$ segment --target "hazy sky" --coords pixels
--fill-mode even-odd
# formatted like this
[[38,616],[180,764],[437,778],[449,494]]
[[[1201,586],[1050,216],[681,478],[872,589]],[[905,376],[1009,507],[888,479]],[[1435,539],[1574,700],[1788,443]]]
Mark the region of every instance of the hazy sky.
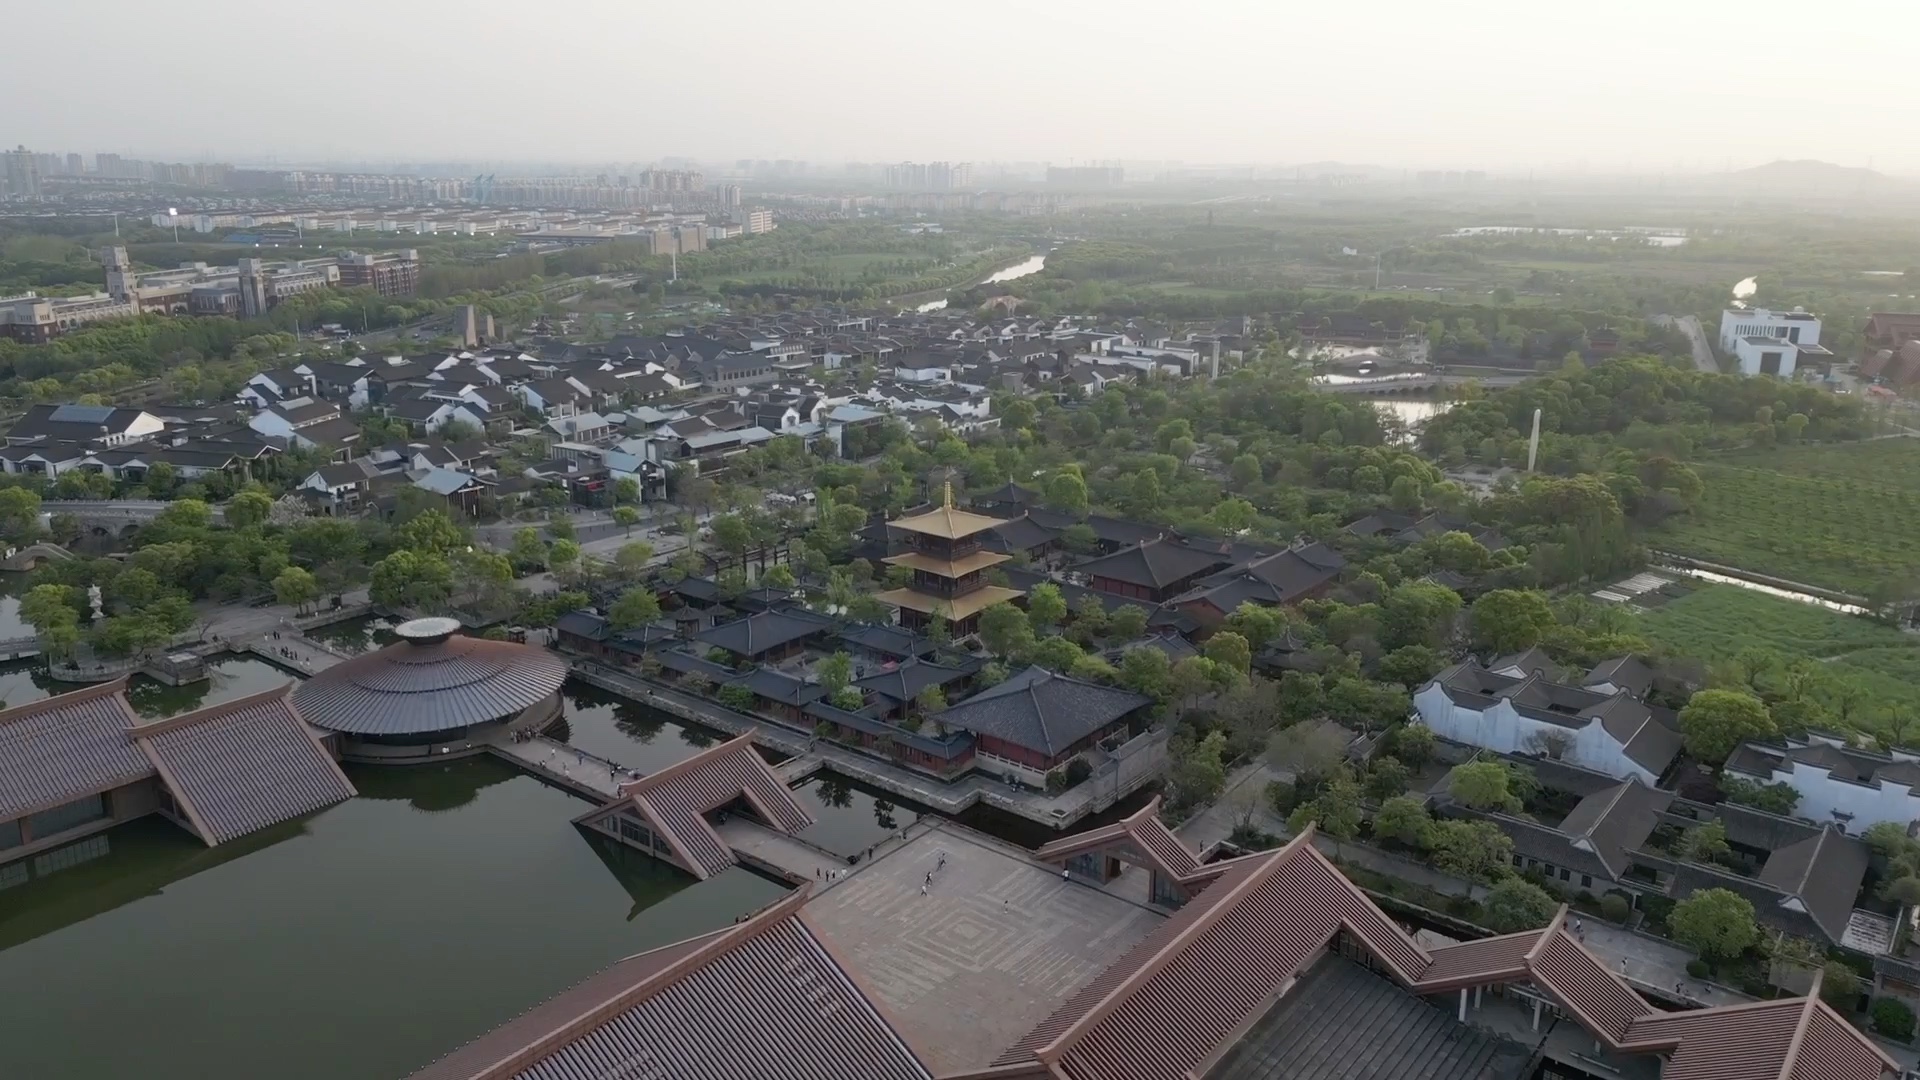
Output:
[[898,0],[467,0],[333,0],[317,4],[24,0],[8,13],[0,92],[0,140],[46,151],[110,151],[180,159],[551,160],[643,162],[666,156],[889,160],[1139,159],[1291,163],[1327,159],[1385,164],[1709,170],[1799,156],[1920,173],[1920,96],[1913,89],[1920,6],[1895,0],[1621,0],[1576,4],[1558,0],[975,0],[951,5]]

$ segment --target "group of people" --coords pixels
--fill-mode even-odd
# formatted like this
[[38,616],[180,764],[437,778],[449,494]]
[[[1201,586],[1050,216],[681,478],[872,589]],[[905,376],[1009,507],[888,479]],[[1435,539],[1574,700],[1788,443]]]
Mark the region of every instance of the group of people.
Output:
[[934,869],[927,872],[921,888],[921,893],[924,897],[929,894],[931,886],[934,882],[935,874],[944,868],[947,856],[942,850],[938,855],[938,860]]

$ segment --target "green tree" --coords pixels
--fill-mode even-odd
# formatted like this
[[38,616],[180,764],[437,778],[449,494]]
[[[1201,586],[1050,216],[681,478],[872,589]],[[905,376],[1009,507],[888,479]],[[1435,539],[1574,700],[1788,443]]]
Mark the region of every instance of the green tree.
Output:
[[1047,508],[1060,512],[1077,516],[1083,516],[1088,510],[1088,491],[1084,480],[1077,473],[1062,471],[1052,476],[1047,482],[1043,496]]
[[1396,729],[1392,741],[1392,751],[1395,756],[1413,768],[1419,768],[1432,758],[1434,747],[1434,737],[1430,729],[1421,724],[1408,723]]
[[1474,639],[1478,646],[1500,654],[1516,652],[1537,644],[1545,633],[1556,625],[1555,617],[1544,593],[1534,590],[1499,589],[1485,594],[1471,607],[1471,620]]
[[852,681],[853,666],[851,658],[845,651],[837,652],[816,664],[815,673],[820,685],[831,695],[848,686]]
[[239,529],[258,527],[266,521],[272,510],[272,498],[263,491],[249,490],[234,495],[225,506],[225,522],[230,528]]
[[1480,760],[1465,763],[1455,767],[1449,776],[1448,791],[1451,797],[1468,806],[1485,810],[1518,810],[1519,801],[1510,788],[1510,774],[1508,768],[1500,761]]
[[641,500],[641,492],[639,483],[634,478],[623,478],[616,481],[614,488],[614,496],[617,507],[628,507],[638,505]]
[[1226,742],[1225,733],[1215,731],[1196,743],[1184,746],[1174,754],[1169,780],[1173,790],[1171,801],[1181,807],[1190,807],[1207,802],[1216,797],[1224,786],[1226,775],[1223,759]]
[[773,566],[761,575],[759,581],[763,587],[786,591],[794,589],[798,583],[791,569],[784,564]]
[[636,580],[644,575],[654,555],[654,551],[651,545],[643,542],[630,542],[623,545],[617,549],[613,562],[619,577],[628,580]]
[[1222,629],[1206,641],[1203,653],[1207,658],[1244,677],[1250,673],[1251,649],[1246,639],[1239,634]]
[[1716,861],[1730,853],[1725,825],[1717,820],[1691,829],[1686,832],[1681,845],[1681,853],[1685,858],[1704,863]]
[[1027,652],[1027,661],[1058,673],[1067,673],[1083,658],[1083,651],[1071,641],[1059,636],[1050,636],[1035,642]]
[[1067,605],[1058,587],[1047,581],[1034,586],[1028,593],[1028,618],[1032,626],[1033,634],[1037,637],[1044,636],[1063,621],[1067,613]]
[[1349,733],[1336,725],[1315,721],[1303,721],[1276,732],[1269,744],[1266,752],[1268,761],[1277,768],[1294,776],[1297,786],[1304,791],[1314,788],[1341,769],[1350,740]]
[[1441,669],[1441,656],[1433,649],[1424,645],[1409,645],[1394,650],[1379,661],[1379,674],[1382,679],[1402,684],[1410,689],[1422,686]]
[[37,536],[40,531],[41,496],[33,491],[23,487],[0,488],[0,533],[16,543],[29,540]]
[[1108,622],[1108,630],[1113,640],[1123,642],[1136,640],[1144,635],[1149,617],[1143,608],[1131,604],[1122,606],[1112,613]]
[[1513,933],[1542,926],[1550,920],[1557,907],[1555,900],[1544,890],[1530,882],[1517,877],[1509,877],[1492,886],[1483,903],[1488,927],[1500,933]]
[[1373,823],[1373,835],[1378,838],[1391,839],[1412,847],[1421,848],[1426,845],[1433,820],[1420,797],[1409,795],[1397,795],[1384,800],[1375,815]]
[[624,535],[631,535],[632,528],[639,522],[640,518],[638,510],[631,506],[622,505],[615,508],[612,513],[613,521],[625,530]]
[[1007,658],[1023,655],[1032,647],[1034,640],[1031,624],[1027,616],[1009,604],[1002,602],[988,606],[981,614],[978,621],[978,631],[983,643],[994,655]]
[[1297,807],[1288,818],[1289,828],[1298,833],[1311,822],[1321,832],[1338,840],[1350,840],[1358,835],[1363,818],[1360,787],[1350,775],[1342,770],[1333,775],[1315,797]]
[[1736,956],[1754,944],[1759,936],[1752,904],[1742,896],[1724,888],[1712,888],[1697,891],[1674,906],[1667,919],[1674,940],[1709,958],[1726,959]]
[[523,570],[535,568],[545,568],[547,561],[547,546],[536,528],[528,527],[516,530],[509,552],[509,557],[515,567]]
[[1480,883],[1493,883],[1509,872],[1513,841],[1498,826],[1489,821],[1446,821],[1436,823],[1431,840],[1434,866],[1446,873]]
[[1159,649],[1150,647],[1137,647],[1123,652],[1118,675],[1120,684],[1130,689],[1153,698],[1158,702],[1165,702],[1172,694],[1171,665],[1167,654]]
[[403,548],[388,555],[374,565],[370,594],[375,603],[388,607],[433,611],[443,610],[451,596],[454,585],[451,564],[437,552]]
[[565,539],[556,539],[549,545],[548,560],[549,569],[558,574],[565,574],[577,568],[581,557],[581,549],[576,541]]
[[302,610],[320,596],[319,582],[311,572],[297,567],[288,567],[273,578],[272,587],[278,603]]
[[709,525],[715,545],[740,560],[754,545],[753,531],[748,522],[739,515],[727,514],[714,517]]
[[414,517],[394,530],[395,547],[421,553],[444,554],[468,543],[466,532],[451,520],[442,510],[429,510]]
[[1229,479],[1233,489],[1243,491],[1262,481],[1262,467],[1258,458],[1251,454],[1241,454],[1233,459],[1229,467]]
[[1709,689],[1696,692],[1679,714],[1680,729],[1686,749],[1700,762],[1713,766],[1722,763],[1742,742],[1769,737],[1777,731],[1765,705],[1757,698],[1736,691]]
[[1395,757],[1383,756],[1374,760],[1369,767],[1365,786],[1367,795],[1377,801],[1383,801],[1405,793],[1411,780],[1411,771]]
[[76,603],[77,590],[65,585],[43,584],[35,586],[21,598],[18,610],[19,617],[34,628],[42,639],[57,635],[63,629],[77,628],[79,613]]
[[625,591],[608,609],[609,624],[616,630],[627,630],[648,624],[659,618],[661,611],[657,598],[651,588],[644,586],[636,586]]

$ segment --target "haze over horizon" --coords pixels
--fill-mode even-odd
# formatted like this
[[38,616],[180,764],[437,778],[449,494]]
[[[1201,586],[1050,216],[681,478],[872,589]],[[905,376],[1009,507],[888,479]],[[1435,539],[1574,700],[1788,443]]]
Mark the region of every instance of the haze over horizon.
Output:
[[1137,0],[986,0],[935,16],[877,0],[830,0],[808,5],[741,0],[723,9],[572,0],[533,7],[477,2],[458,11],[348,0],[282,17],[256,6],[221,3],[179,19],[128,0],[87,5],[32,4],[9,21],[17,40],[37,42],[0,65],[0,100],[28,103],[0,125],[0,140],[46,152],[117,152],[177,159],[344,161],[648,161],[666,157],[861,160],[1295,162],[1333,160],[1394,166],[1658,173],[1734,170],[1784,158],[1812,158],[1890,173],[1920,173],[1920,147],[1886,133],[1920,130],[1920,98],[1910,93],[1905,35],[1865,30],[1920,17],[1861,0],[1834,0],[1811,18],[1779,0],[1623,0],[1600,11],[1497,0],[1442,6],[1401,0],[1306,9],[1233,0],[1200,0],[1174,9]]

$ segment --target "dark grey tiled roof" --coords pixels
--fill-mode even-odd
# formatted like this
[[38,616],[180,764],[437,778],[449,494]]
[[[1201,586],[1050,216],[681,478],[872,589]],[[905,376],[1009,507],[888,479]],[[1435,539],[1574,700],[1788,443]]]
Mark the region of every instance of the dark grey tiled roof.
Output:
[[1521,1080],[1531,1074],[1532,1052],[1528,1047],[1457,1022],[1453,1016],[1338,954],[1324,955],[1207,1075],[1210,1080],[1348,1080],[1359,1077],[1391,1077],[1397,1080]]
[[1838,942],[1844,934],[1871,857],[1864,842],[1827,827],[1813,836],[1774,851],[1761,869],[1758,879],[1788,896],[1798,898],[1808,914],[1832,942]]
[[456,635],[440,642],[420,643],[401,641],[337,664],[299,686],[294,693],[294,705],[310,722],[324,729],[360,734],[407,734],[446,731],[509,717],[559,690],[567,675],[566,662],[548,650],[533,646]]
[[936,648],[932,643],[896,626],[867,623],[854,623],[840,633],[840,641],[875,652],[902,658],[931,653]]
[[936,715],[936,719],[947,727],[998,738],[1049,756],[1060,753],[1084,738],[1150,703],[1147,697],[1132,692],[1065,677],[1036,666],[1028,668]]
[[209,845],[221,843],[351,798],[356,791],[291,706],[288,686],[149,725],[134,732],[161,770],[170,791]]
[[0,711],[0,823],[153,775],[154,769],[147,757],[126,735],[138,719],[124,699],[124,679]]
[[713,627],[696,635],[696,640],[706,645],[724,649],[741,656],[753,656],[827,630],[833,625],[830,619],[804,610],[791,608],[760,612],[736,621]]
[[732,679],[728,685],[742,686],[761,698],[793,705],[803,705],[822,696],[826,692],[820,685],[807,682],[768,668],[756,668],[745,675]]
[[865,690],[873,691],[896,702],[912,702],[927,688],[936,686],[945,687],[968,677],[980,667],[976,661],[959,666],[950,666],[914,659],[887,670],[856,680],[854,684]]
[[1160,539],[1130,547],[1077,565],[1074,569],[1091,577],[1106,578],[1155,589],[1173,585],[1220,566],[1224,560],[1217,554],[1196,550],[1168,540]]

